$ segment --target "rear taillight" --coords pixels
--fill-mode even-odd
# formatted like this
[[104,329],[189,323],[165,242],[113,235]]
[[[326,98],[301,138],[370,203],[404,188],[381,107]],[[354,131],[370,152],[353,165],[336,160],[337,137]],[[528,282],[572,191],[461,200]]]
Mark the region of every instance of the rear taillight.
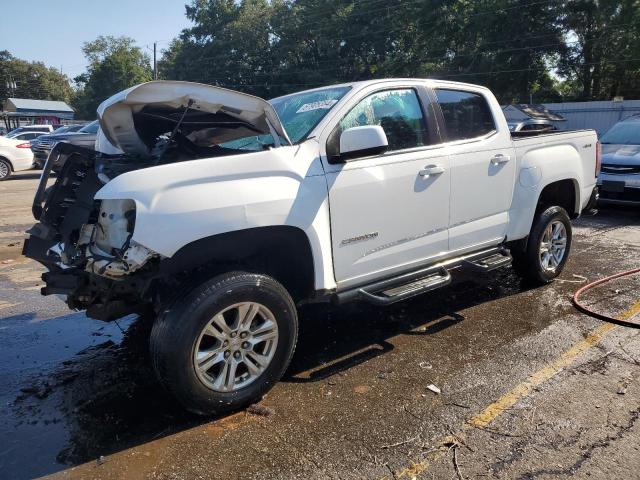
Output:
[[16,148],[29,148],[31,147],[31,143],[29,142],[25,142],[27,143],[23,143],[16,145]]
[[600,142],[598,141],[596,145],[596,152],[595,173],[595,177],[598,177],[601,169],[602,157],[602,147]]

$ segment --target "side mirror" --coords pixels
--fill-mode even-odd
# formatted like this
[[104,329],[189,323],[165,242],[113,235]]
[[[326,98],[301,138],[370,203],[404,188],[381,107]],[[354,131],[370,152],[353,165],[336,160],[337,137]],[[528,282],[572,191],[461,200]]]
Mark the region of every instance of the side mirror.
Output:
[[349,159],[379,154],[382,153],[388,149],[388,141],[385,132],[381,126],[369,125],[349,128],[342,132],[340,139],[340,160],[345,161]]

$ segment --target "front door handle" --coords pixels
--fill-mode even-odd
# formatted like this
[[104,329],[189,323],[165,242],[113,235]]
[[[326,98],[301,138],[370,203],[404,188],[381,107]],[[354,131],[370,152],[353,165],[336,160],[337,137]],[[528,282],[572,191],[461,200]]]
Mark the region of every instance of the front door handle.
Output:
[[424,169],[420,170],[419,173],[420,176],[426,179],[433,175],[438,175],[443,174],[445,170],[442,166],[433,164],[434,165],[429,165],[424,167]]
[[508,155],[500,154],[496,154],[491,158],[491,162],[495,165],[503,164],[509,162],[510,160],[510,156]]

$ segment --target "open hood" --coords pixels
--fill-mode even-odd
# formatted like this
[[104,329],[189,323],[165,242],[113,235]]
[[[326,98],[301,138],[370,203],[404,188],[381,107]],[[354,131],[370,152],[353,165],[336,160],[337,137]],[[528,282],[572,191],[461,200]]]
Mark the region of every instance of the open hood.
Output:
[[137,85],[116,94],[101,103],[97,110],[102,132],[111,144],[128,154],[149,155],[157,141],[158,136],[172,131],[180,121],[180,130],[185,135],[200,137],[215,138],[216,143],[226,142],[253,135],[272,134],[278,145],[279,137],[286,142],[291,143],[272,105],[265,100],[254,96],[219,87],[196,83],[179,81],[153,81]]

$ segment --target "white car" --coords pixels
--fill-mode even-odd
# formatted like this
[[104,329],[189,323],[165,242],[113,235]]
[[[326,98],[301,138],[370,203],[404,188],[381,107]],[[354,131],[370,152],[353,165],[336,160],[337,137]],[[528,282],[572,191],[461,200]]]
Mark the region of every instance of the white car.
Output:
[[34,158],[30,141],[44,134],[44,132],[37,132],[29,131],[25,132],[14,133],[11,137],[4,137],[0,136],[0,181],[8,179],[13,172],[32,169],[34,166]]
[[11,136],[19,133],[28,132],[38,132],[48,134],[46,133],[51,133],[55,130],[55,126],[47,124],[40,125],[31,125],[21,126],[14,129],[8,132],[5,136]]
[[[170,81],[151,82],[130,88],[101,103],[98,112],[103,136],[123,154],[106,156],[61,142],[52,150],[35,197],[33,211],[39,221],[30,231],[23,253],[47,266],[42,294],[65,294],[69,307],[107,321],[135,312],[158,312],[151,335],[151,356],[158,379],[191,411],[204,414],[238,408],[259,399],[283,375],[295,349],[298,328],[297,305],[310,302],[342,303],[357,300],[383,306],[447,285],[460,268],[486,273],[513,263],[519,273],[538,283],[550,282],[562,272],[571,247],[571,221],[593,202],[598,166],[597,139],[595,131],[558,132],[513,140],[500,106],[488,88],[438,80],[398,79],[367,81],[309,90],[268,101],[241,93],[207,85]],[[65,164],[49,194],[44,191],[51,164],[64,158]]]

